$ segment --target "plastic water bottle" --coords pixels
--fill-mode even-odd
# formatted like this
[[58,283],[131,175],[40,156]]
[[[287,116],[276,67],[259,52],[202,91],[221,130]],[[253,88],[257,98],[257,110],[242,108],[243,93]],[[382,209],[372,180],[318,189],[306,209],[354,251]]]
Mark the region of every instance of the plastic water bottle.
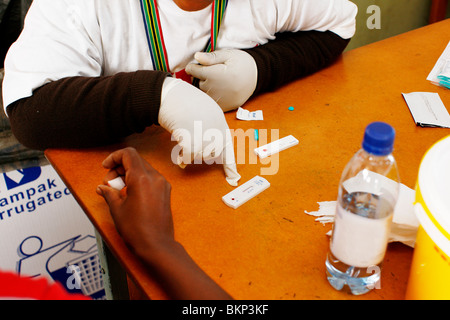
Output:
[[381,265],[386,251],[393,213],[398,198],[399,188],[399,176],[396,162],[392,154],[395,131],[390,125],[382,122],[373,122],[367,126],[364,135],[362,147],[352,158],[343,171],[339,187],[339,191],[335,217],[329,251],[326,260],[326,272],[329,283],[337,290],[349,291],[355,295],[364,294],[375,288],[380,288]]

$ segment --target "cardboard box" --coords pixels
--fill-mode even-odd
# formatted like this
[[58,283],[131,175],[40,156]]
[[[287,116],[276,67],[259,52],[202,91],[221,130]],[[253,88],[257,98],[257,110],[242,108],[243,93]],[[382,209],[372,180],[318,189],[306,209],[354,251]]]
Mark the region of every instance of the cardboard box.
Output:
[[60,281],[69,292],[78,292],[96,299],[105,299],[105,292],[103,286],[102,275],[95,235],[95,229],[56,172],[50,165],[40,166],[10,171],[0,174],[0,269],[7,271],[17,271],[20,275],[33,277],[42,276],[52,281]]

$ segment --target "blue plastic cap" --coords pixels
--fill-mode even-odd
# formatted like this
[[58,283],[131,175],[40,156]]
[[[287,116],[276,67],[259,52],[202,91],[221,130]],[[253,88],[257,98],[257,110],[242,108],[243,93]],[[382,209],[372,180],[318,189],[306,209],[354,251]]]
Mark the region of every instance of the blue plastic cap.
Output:
[[393,127],[386,123],[382,122],[374,122],[369,124],[366,128],[362,145],[363,149],[367,152],[376,155],[387,155],[392,153],[395,136],[395,131]]

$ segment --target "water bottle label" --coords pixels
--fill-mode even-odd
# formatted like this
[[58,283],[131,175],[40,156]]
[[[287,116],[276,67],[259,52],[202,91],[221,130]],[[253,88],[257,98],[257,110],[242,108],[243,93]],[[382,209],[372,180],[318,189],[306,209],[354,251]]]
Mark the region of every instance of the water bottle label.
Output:
[[385,254],[390,230],[390,226],[392,218],[392,214],[379,219],[372,219],[355,214],[344,209],[338,203],[335,219],[331,244],[330,248],[334,256],[347,265],[364,268],[381,263]]

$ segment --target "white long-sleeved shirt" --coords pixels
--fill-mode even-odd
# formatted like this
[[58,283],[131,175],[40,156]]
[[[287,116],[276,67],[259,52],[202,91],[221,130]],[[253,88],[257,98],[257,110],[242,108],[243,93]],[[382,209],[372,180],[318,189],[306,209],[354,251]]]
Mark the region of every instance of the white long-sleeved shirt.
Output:
[[[11,47],[5,60],[5,76],[3,84],[3,94],[4,108],[13,102],[32,95],[34,90],[49,82],[72,76],[84,76],[93,77],[140,70],[153,70],[139,0],[34,0],[26,17],[24,28],[19,38]],[[249,48],[266,43],[278,32],[306,30],[331,31],[346,39],[354,35],[357,6],[347,0],[229,0],[219,35],[217,49],[226,48]],[[185,11],[179,8],[173,0],[159,0],[158,4],[165,43],[169,58],[169,65],[172,72],[179,71],[192,61],[195,52],[202,51],[210,36],[211,20],[211,6],[198,11]]]

